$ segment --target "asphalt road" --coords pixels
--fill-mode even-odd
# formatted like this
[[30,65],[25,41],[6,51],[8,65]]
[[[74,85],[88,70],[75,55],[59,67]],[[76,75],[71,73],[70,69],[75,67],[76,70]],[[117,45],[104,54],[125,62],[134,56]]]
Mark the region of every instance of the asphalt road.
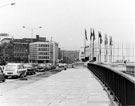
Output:
[[33,83],[40,80],[44,78],[48,78],[48,77],[57,73],[59,72],[53,72],[47,71],[45,72],[41,72],[37,73],[34,75],[29,76],[25,77],[28,79],[26,80],[20,80],[20,78],[12,78],[6,79],[6,82],[2,83],[0,83],[0,95],[3,93],[13,90],[19,88],[23,86],[25,86],[29,84]]

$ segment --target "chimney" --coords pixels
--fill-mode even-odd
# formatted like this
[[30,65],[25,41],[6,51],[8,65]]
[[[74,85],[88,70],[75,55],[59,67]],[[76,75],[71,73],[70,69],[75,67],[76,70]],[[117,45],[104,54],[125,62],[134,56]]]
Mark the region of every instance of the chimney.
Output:
[[39,40],[39,35],[36,35],[36,39]]

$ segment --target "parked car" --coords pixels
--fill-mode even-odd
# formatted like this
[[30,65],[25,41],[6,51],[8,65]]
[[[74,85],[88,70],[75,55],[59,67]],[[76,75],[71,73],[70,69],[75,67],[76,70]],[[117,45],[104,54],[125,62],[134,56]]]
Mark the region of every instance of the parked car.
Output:
[[50,70],[55,69],[57,68],[55,67],[57,66],[53,65],[49,67],[52,69]]
[[24,64],[23,65],[27,70],[26,75],[31,75],[36,74],[36,70],[33,64],[29,63]]
[[63,68],[65,71],[67,68],[67,64],[63,63],[59,63],[58,67],[59,65],[59,68]]
[[38,64],[36,71],[39,72],[45,72],[46,65],[44,64]]
[[5,67],[3,71],[3,72],[6,78],[7,77],[11,77],[9,76],[14,77],[22,77],[26,76],[27,69],[25,68],[24,67],[22,63],[8,63]]
[[2,68],[0,68],[0,80],[1,82],[5,82],[5,76],[4,76]]

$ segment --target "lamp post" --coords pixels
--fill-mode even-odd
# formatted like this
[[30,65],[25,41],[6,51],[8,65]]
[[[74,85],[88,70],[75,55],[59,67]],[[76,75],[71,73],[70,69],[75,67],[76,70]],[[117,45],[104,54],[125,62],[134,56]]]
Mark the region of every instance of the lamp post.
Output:
[[1,5],[0,8],[5,7],[11,5],[15,5],[15,3],[9,3],[7,4]]
[[[32,43],[33,41],[33,32],[34,30],[42,28],[42,26],[36,27],[32,27],[32,28],[24,26],[22,26],[22,28],[26,28],[30,30],[31,30],[31,31]],[[28,49],[28,60],[30,63],[30,54]]]
[[[11,5],[15,5],[15,3],[7,3],[9,4],[0,5],[0,9],[1,8]],[[0,36],[1,37],[2,36],[10,36],[6,33],[1,33]],[[5,50],[3,50],[3,58],[5,62]],[[0,42],[1,42],[1,38],[0,38]]]
[[34,30],[42,28],[42,26],[30,28],[31,27],[22,26],[22,28],[26,28],[30,30],[31,30],[31,31],[32,43],[33,41],[33,32]]

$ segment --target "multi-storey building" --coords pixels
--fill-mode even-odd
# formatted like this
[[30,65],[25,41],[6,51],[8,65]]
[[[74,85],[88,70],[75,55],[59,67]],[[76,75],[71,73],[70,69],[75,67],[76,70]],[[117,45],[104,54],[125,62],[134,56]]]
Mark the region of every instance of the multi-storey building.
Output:
[[2,40],[1,45],[5,44],[4,45],[2,49],[0,48],[2,52],[0,52],[0,57],[4,58],[7,61],[11,60],[15,62],[28,62],[32,61],[30,62],[43,63],[47,63],[49,62],[55,64],[57,62],[58,58],[58,43],[50,41],[52,42],[46,41],[46,37],[39,37],[39,35],[37,35],[36,38],[29,38],[17,39],[7,38],[6,40],[6,38]]
[[22,39],[17,39],[13,40],[12,44],[13,42],[13,56],[15,61],[29,62],[28,61],[29,47],[29,43]]
[[34,43],[30,43],[29,48],[29,59],[31,62],[38,63],[46,63],[50,62],[50,43],[48,42],[32,42]]
[[29,59],[31,62],[42,63],[51,63],[55,64],[58,60],[58,43],[54,42],[50,41],[52,42],[36,42],[30,43],[29,50]]
[[53,41],[51,41],[50,44],[50,62],[54,64],[53,65],[57,63],[58,61],[59,52],[58,43]]

